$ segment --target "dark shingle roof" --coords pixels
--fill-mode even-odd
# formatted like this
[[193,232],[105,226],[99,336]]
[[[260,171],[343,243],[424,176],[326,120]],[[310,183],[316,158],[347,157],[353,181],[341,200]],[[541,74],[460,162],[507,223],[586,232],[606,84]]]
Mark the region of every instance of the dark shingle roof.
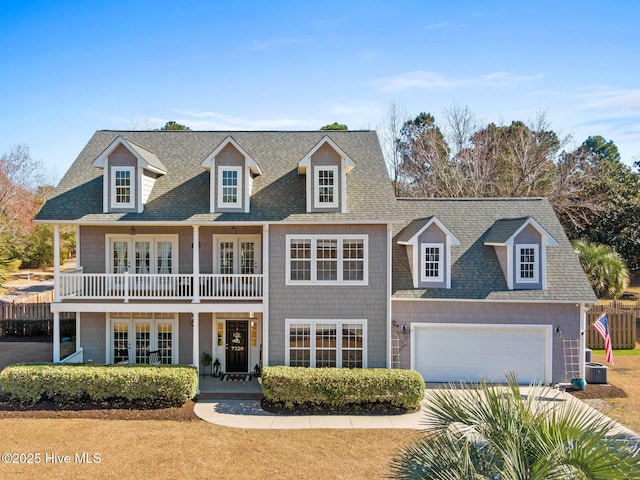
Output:
[[[52,222],[107,222],[128,221],[205,222],[214,221],[245,222],[280,221],[303,222],[346,222],[383,221],[396,218],[389,207],[394,201],[393,191],[382,155],[377,135],[374,131],[250,132],[147,131],[97,131],[88,142],[38,215],[36,220]],[[92,163],[118,135],[156,155],[160,163],[169,172],[157,179],[143,213],[102,213],[102,169],[94,167]],[[260,166],[262,174],[254,179],[250,213],[209,213],[209,173],[200,163],[230,134]],[[347,177],[347,213],[306,213],[305,192],[305,176],[297,174],[297,163],[325,136],[329,136],[357,165]]]
[[[393,298],[463,299],[519,301],[595,302],[596,299],[570,244],[549,202],[544,199],[432,199],[424,200],[404,199],[398,201],[398,212],[405,222],[394,227],[393,260]],[[509,232],[514,233],[530,216],[558,242],[557,246],[547,247],[547,290],[509,290],[494,248],[485,244],[489,234],[501,238]],[[435,215],[452,233],[460,241],[460,245],[451,247],[452,263],[452,288],[413,289],[405,246],[396,244],[404,228],[414,226],[416,218],[426,218]],[[497,220],[499,227],[494,231]]]

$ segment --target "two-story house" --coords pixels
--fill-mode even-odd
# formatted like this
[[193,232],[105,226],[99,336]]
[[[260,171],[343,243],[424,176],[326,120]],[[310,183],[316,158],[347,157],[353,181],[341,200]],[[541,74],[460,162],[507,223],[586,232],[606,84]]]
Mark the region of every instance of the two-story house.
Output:
[[[564,380],[562,338],[583,339],[586,307],[595,299],[555,215],[546,200],[396,200],[375,131],[292,132],[97,131],[89,141],[37,217],[37,221],[54,225],[55,272],[54,331],[54,361],[60,361],[59,313],[76,312],[76,361],[146,363],[149,351],[160,351],[161,362],[199,365],[203,351],[218,359],[224,372],[251,372],[257,364],[323,367],[416,368],[428,381],[503,378],[506,370],[515,370],[524,382],[535,379],[548,383]],[[61,272],[59,259],[60,225],[76,226],[77,269]]]

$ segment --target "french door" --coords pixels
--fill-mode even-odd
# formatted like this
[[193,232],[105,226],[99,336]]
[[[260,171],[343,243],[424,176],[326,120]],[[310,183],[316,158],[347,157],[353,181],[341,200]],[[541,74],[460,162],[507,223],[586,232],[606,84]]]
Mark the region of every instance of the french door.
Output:
[[177,235],[161,235],[159,236],[140,236],[120,237],[114,236],[109,238],[110,264],[109,272],[114,273],[159,274],[170,274],[177,270],[174,259],[177,259]]
[[214,272],[219,274],[230,275],[236,274],[245,275],[259,274],[261,271],[260,248],[260,235],[241,237],[226,235],[221,236],[216,236],[214,240],[215,253],[214,260]]
[[177,321],[174,314],[160,313],[113,313],[110,314],[111,322],[111,357],[114,363],[126,362],[131,363],[148,363],[148,352],[159,350],[161,364],[172,364],[177,363],[178,356],[177,347]]

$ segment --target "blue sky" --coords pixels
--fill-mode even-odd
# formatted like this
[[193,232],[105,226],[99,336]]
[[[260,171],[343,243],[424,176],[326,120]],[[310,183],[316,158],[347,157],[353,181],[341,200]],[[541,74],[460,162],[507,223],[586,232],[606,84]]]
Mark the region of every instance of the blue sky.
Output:
[[382,129],[389,103],[396,100],[412,117],[424,110],[443,120],[443,112],[454,105],[469,107],[484,123],[533,120],[543,110],[555,131],[572,135],[576,145],[591,135],[600,135],[615,142],[629,165],[640,155],[640,30],[638,26],[640,2],[553,1],[503,2],[451,1],[275,2],[205,1],[0,1],[0,153],[6,153],[17,143],[29,144],[33,157],[44,162],[48,180],[59,179],[96,129],[157,129],[172,119],[196,129],[267,130],[314,130],[335,120],[354,129]]

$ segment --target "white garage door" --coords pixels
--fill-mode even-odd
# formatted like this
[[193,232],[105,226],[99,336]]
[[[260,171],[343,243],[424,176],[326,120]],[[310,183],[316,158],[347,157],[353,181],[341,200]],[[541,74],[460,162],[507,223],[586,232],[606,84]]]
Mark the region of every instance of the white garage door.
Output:
[[519,383],[526,384],[535,381],[546,383],[551,383],[552,341],[552,327],[535,325],[506,325],[432,324],[413,324],[411,338],[412,368],[420,372],[427,382],[450,382],[487,380],[504,381],[506,372],[512,371],[516,373]]

